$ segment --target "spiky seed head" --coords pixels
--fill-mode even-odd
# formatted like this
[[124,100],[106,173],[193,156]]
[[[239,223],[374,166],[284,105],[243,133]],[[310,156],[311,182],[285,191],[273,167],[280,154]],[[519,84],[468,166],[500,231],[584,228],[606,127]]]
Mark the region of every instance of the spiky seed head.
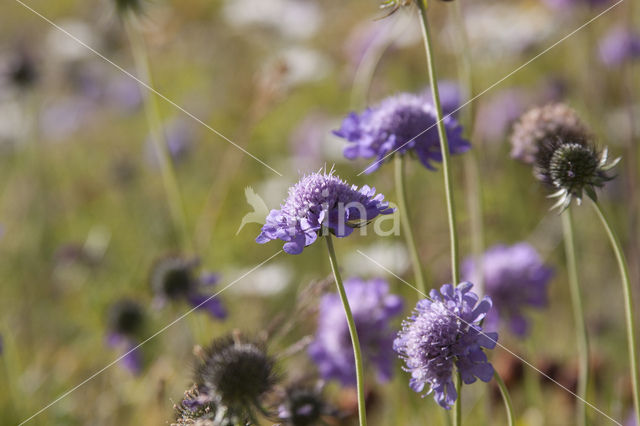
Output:
[[186,297],[192,293],[197,284],[193,270],[194,266],[194,262],[183,259],[177,256],[168,256],[155,262],[152,268],[151,275],[151,284],[153,291],[157,294],[167,298],[167,299],[174,300]]
[[123,299],[110,306],[108,313],[108,322],[109,330],[116,333],[124,335],[133,335],[140,331],[144,320],[144,315],[142,307],[135,301],[127,299]]
[[279,410],[279,415],[286,425],[297,426],[308,426],[317,424],[327,408],[325,403],[321,396],[320,392],[316,389],[304,386],[292,386],[286,390],[286,396],[284,401]]

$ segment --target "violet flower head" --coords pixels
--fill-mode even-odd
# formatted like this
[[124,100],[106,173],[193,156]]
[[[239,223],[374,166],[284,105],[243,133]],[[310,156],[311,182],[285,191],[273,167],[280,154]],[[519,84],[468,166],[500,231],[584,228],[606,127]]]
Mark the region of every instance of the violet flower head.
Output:
[[155,262],[151,272],[151,286],[155,296],[156,305],[162,306],[169,301],[185,300],[193,307],[208,312],[213,318],[224,319],[227,313],[219,298],[202,294],[205,289],[217,283],[219,277],[214,274],[202,274],[198,276],[195,270],[199,263],[198,260],[187,260],[177,256],[167,256]]
[[[432,162],[442,162],[442,156],[437,128],[437,120],[436,109],[426,96],[402,93],[385,99],[375,107],[366,109],[362,114],[350,113],[343,121],[341,128],[334,131],[334,134],[347,140],[348,144],[344,151],[344,156],[352,160],[359,157],[377,159],[366,170],[367,174],[377,170],[382,162],[388,160],[392,154],[403,155],[409,152],[415,154],[423,165],[430,170],[435,170]],[[448,115],[443,118],[451,154],[460,154],[470,149],[470,143],[462,137],[462,128],[453,116]]]
[[[403,302],[400,297],[389,293],[388,283],[380,278],[365,281],[359,278],[352,278],[344,281],[344,286],[353,315],[361,346],[364,361],[377,370],[379,381],[387,381],[392,377],[394,355],[392,346],[394,335],[389,324],[392,318],[400,314],[403,308]],[[327,380],[336,379],[346,386],[356,386],[356,374],[350,336],[341,301],[337,292],[324,295],[320,303],[317,332],[314,340],[308,348],[309,355],[316,364],[322,378]]]
[[345,237],[351,234],[355,228],[362,227],[380,214],[389,214],[393,212],[382,194],[375,194],[375,189],[366,185],[361,188],[346,183],[331,172],[327,173],[316,172],[305,176],[289,190],[289,194],[279,210],[271,210],[266,219],[266,223],[256,241],[261,244],[278,239],[285,241],[284,251],[290,254],[300,254],[305,247],[314,243],[324,227],[338,237]]
[[128,370],[133,374],[139,374],[142,369],[142,357],[140,349],[138,347],[139,335],[143,326],[144,320],[144,313],[142,308],[137,302],[127,299],[123,299],[110,306],[108,313],[108,333],[106,339],[106,344],[113,348],[117,348],[123,351],[124,355],[121,360],[122,366]]
[[459,372],[464,383],[471,384],[478,378],[489,383],[494,373],[493,367],[488,361],[483,348],[492,349],[497,345],[498,334],[494,332],[483,333],[480,323],[491,308],[492,302],[487,295],[478,303],[479,297],[471,291],[473,284],[465,282],[455,287],[447,283],[441,287],[440,292],[431,289],[430,297],[419,301],[412,316],[403,322],[402,328],[393,344],[393,348],[405,362],[404,370],[411,373],[410,386],[415,392],[422,392],[428,386],[427,394],[434,393],[435,402],[448,410],[458,397],[453,380],[454,368]]
[[500,321],[506,323],[514,334],[520,337],[527,336],[529,329],[529,325],[523,311],[528,307],[541,309],[547,306],[547,291],[548,285],[553,275],[553,270],[544,264],[539,254],[530,244],[523,242],[511,246],[501,245],[496,245],[488,249],[481,258],[481,268],[477,268],[473,258],[468,258],[463,262],[462,269],[464,279],[476,281],[481,273],[485,284],[486,292],[493,302],[493,307],[488,313],[484,323],[484,328],[488,330],[496,330]]
[[609,31],[601,41],[598,47],[599,57],[602,63],[608,67],[617,67],[628,61],[636,60],[640,59],[640,34],[628,28],[620,27],[616,27]]

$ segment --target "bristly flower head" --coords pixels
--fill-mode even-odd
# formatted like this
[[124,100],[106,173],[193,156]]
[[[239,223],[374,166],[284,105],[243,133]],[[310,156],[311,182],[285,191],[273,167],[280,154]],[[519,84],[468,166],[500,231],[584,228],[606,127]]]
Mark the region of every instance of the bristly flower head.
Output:
[[448,410],[458,397],[452,377],[456,368],[465,384],[474,383],[477,378],[488,383],[494,374],[494,368],[488,361],[483,348],[493,349],[497,343],[498,333],[483,333],[480,323],[492,306],[491,300],[487,295],[478,303],[479,297],[471,291],[473,284],[465,282],[455,287],[447,283],[441,287],[440,292],[431,289],[430,298],[419,301],[412,316],[403,322],[402,328],[393,344],[394,349],[406,363],[404,370],[411,373],[410,386],[415,392],[422,392],[428,386],[427,394],[434,393],[435,402]]
[[286,389],[286,394],[284,399],[278,408],[278,418],[284,425],[291,426],[310,426],[320,424],[323,417],[335,415],[335,411],[326,403],[322,396],[322,386],[317,386],[313,387],[306,385],[295,384]]
[[[426,96],[406,93],[402,93],[385,99],[375,107],[366,109],[362,114],[350,113],[343,121],[341,128],[333,133],[349,142],[344,151],[344,156],[349,159],[359,158],[377,158],[365,171],[369,174],[379,168],[381,163],[387,160],[393,155],[415,154],[423,165],[430,170],[436,170],[431,162],[442,162],[438,132],[436,109]],[[470,150],[470,143],[462,137],[462,128],[452,115],[446,115],[443,120],[448,140],[450,153],[456,155]]]
[[331,172],[327,173],[316,172],[305,176],[289,190],[289,194],[279,210],[272,210],[267,217],[261,233],[255,240],[261,244],[277,239],[284,241],[284,251],[290,254],[300,254],[303,249],[316,241],[318,235],[322,235],[323,226],[338,237],[345,237],[351,234],[354,229],[365,225],[380,214],[389,214],[393,212],[382,194],[375,195],[375,189],[366,185],[359,189],[354,185],[349,185]]
[[549,139],[555,139],[559,136],[564,140],[575,142],[584,142],[590,139],[589,130],[573,109],[562,103],[555,103],[531,109],[524,114],[515,125],[511,138],[512,149],[511,157],[528,164],[534,164],[541,143]]
[[580,205],[584,191],[593,201],[597,201],[596,188],[600,188],[608,181],[615,178],[606,173],[619,162],[621,158],[608,162],[608,151],[606,147],[601,153],[593,145],[583,142],[575,142],[559,137],[555,139],[548,139],[541,144],[536,159],[535,173],[540,181],[558,190],[548,197],[558,199],[557,203],[551,208],[567,209],[574,197]]
[[523,313],[525,308],[529,307],[541,309],[547,306],[547,291],[548,285],[553,275],[553,270],[544,264],[538,252],[529,243],[522,242],[511,246],[497,245],[490,248],[485,252],[480,261],[480,267],[476,267],[474,259],[470,257],[463,262],[462,269],[464,278],[468,280],[477,280],[481,273],[484,282],[487,295],[492,299],[493,306],[487,315],[483,325],[484,330],[497,330],[499,321],[504,321],[513,333],[521,337],[528,333],[528,322]]
[[[379,278],[366,281],[359,278],[346,279],[344,285],[361,345],[363,360],[377,369],[378,377],[381,381],[390,380],[393,370],[393,355],[392,344],[394,337],[390,325],[391,319],[400,314],[403,308],[403,302],[400,297],[389,293],[388,282]],[[309,345],[308,353],[318,367],[321,377],[327,380],[336,379],[346,386],[356,385],[356,374],[350,336],[342,305],[338,293],[325,294],[320,303],[318,318],[318,328],[314,341]]]
[[248,341],[236,336],[216,339],[206,351],[204,362],[196,369],[196,382],[201,392],[205,394],[219,407],[225,407],[228,416],[236,416],[242,419],[252,419],[262,400],[272,389],[278,380],[274,370],[275,360],[267,354],[264,347],[260,343]]
[[197,275],[195,270],[199,264],[199,260],[187,260],[175,255],[170,255],[156,261],[151,270],[151,286],[154,293],[156,304],[161,306],[170,301],[184,300],[197,309],[205,310],[214,318],[222,319],[226,317],[226,311],[217,297],[206,296],[201,293],[205,288],[213,285],[218,281],[218,276],[214,274],[207,274]]

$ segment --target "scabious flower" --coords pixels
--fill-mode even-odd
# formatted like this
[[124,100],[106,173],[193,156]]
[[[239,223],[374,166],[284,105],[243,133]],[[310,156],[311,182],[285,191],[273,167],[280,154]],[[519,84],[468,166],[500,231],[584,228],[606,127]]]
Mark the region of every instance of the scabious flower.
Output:
[[543,309],[547,304],[547,287],[553,275],[553,270],[544,264],[538,252],[528,243],[523,242],[511,246],[501,245],[496,245],[488,249],[481,258],[479,268],[475,263],[473,258],[468,258],[463,262],[462,269],[464,280],[478,280],[481,273],[484,282],[486,292],[493,302],[493,306],[487,315],[483,326],[485,330],[497,330],[499,320],[507,323],[511,331],[518,336],[523,337],[528,333],[528,323],[522,311],[528,307]]
[[152,289],[155,295],[155,305],[162,306],[168,301],[184,300],[197,309],[206,310],[213,318],[222,319],[226,317],[226,311],[218,298],[205,295],[201,293],[204,287],[213,286],[218,280],[218,276],[214,274],[206,274],[196,275],[195,270],[199,263],[197,259],[187,260],[175,255],[171,255],[160,259],[153,264],[150,281]]
[[[423,165],[430,170],[436,170],[431,162],[442,162],[442,156],[437,128],[437,116],[435,106],[424,96],[406,93],[402,93],[385,99],[375,107],[366,109],[362,114],[350,113],[343,121],[341,128],[334,131],[335,135],[345,139],[349,142],[344,151],[345,157],[352,160],[360,157],[377,159],[365,171],[370,174],[393,155],[403,155],[409,152],[415,154]],[[462,128],[453,116],[448,115],[443,118],[451,154],[460,154],[470,149],[470,143],[462,137]]]
[[[205,395],[208,401],[224,411],[227,418],[236,418],[243,423],[254,418],[254,412],[259,409],[262,401],[272,390],[278,379],[275,369],[275,360],[267,354],[262,344],[244,339],[238,336],[229,336],[215,340],[205,353],[204,360],[196,369],[196,383],[201,393]],[[233,424],[246,424],[237,422]]]
[[111,305],[108,314],[108,331],[106,342],[108,346],[116,348],[121,348],[125,354],[121,361],[123,366],[133,374],[139,374],[142,368],[142,356],[138,344],[138,336],[142,328],[144,321],[144,312],[141,306],[137,302],[127,299],[123,299]]
[[598,48],[599,57],[602,63],[608,67],[616,67],[628,61],[640,59],[640,33],[634,31],[628,28],[620,27],[615,27],[608,32],[600,42]]
[[498,334],[494,332],[483,332],[480,324],[492,306],[491,300],[487,295],[478,303],[479,297],[471,291],[473,284],[465,282],[455,287],[447,283],[441,287],[440,292],[431,289],[430,298],[419,301],[412,316],[403,322],[402,328],[393,344],[393,348],[405,362],[404,370],[411,373],[410,386],[415,392],[422,392],[428,386],[427,394],[434,393],[434,399],[441,406],[448,409],[457,400],[457,392],[452,378],[455,366],[465,384],[473,383],[478,378],[485,382],[491,381],[494,371],[482,348],[493,349],[497,342]]
[[[363,359],[376,368],[379,380],[385,381],[391,378],[393,369],[393,355],[392,344],[394,337],[389,324],[391,319],[401,313],[403,306],[402,300],[398,295],[389,294],[389,287],[387,282],[379,278],[366,281],[359,278],[351,278],[343,282],[361,345]],[[356,374],[350,336],[341,301],[337,293],[325,294],[320,303],[318,318],[318,328],[314,340],[308,348],[309,355],[318,367],[321,377],[328,380],[336,379],[346,386],[356,385]]]
[[540,145],[546,140],[559,137],[576,142],[584,142],[590,138],[588,129],[573,109],[562,103],[553,103],[544,106],[531,109],[521,116],[519,120],[514,126],[511,138],[512,149],[511,157],[528,164],[534,164]]
[[284,241],[284,251],[290,254],[300,254],[305,247],[314,243],[324,227],[338,237],[345,237],[351,234],[354,229],[365,225],[380,214],[389,214],[393,212],[382,194],[375,195],[375,189],[366,185],[359,189],[354,185],[350,186],[331,172],[306,174],[299,182],[289,189],[289,195],[279,210],[271,210],[266,219],[266,223],[256,241],[261,244],[277,239]]
[[313,387],[304,385],[297,384],[288,387],[285,392],[285,396],[278,408],[278,418],[284,425],[291,426],[310,426],[320,424],[323,417],[335,415],[335,411],[326,403],[322,396],[322,386],[317,386]]

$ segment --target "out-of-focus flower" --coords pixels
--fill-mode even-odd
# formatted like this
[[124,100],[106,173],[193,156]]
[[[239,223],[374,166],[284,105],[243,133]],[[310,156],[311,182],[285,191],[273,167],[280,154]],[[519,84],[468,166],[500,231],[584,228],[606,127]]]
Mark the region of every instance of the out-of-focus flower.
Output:
[[110,347],[121,348],[125,354],[121,361],[123,366],[133,374],[139,374],[142,368],[141,350],[138,347],[138,336],[142,328],[144,320],[144,313],[142,308],[137,302],[127,299],[123,299],[110,306],[108,313],[108,331],[106,342]]
[[43,138],[53,141],[61,141],[70,136],[89,123],[94,116],[96,109],[96,104],[88,99],[75,96],[71,96],[66,98],[44,106],[43,110],[40,117],[40,127]]
[[492,299],[493,307],[487,314],[483,327],[488,330],[497,330],[499,320],[505,322],[513,333],[522,337],[528,333],[529,324],[524,315],[524,310],[528,307],[541,309],[547,305],[547,287],[553,275],[553,270],[544,264],[539,254],[530,244],[523,242],[511,246],[497,245],[490,248],[485,252],[480,261],[480,267],[476,267],[473,257],[464,261],[462,266],[463,278],[470,281],[479,280],[481,274],[485,286],[486,294]]
[[218,280],[218,276],[214,274],[203,274],[197,277],[195,269],[199,264],[198,260],[188,260],[172,255],[157,260],[151,270],[151,286],[154,293],[156,305],[162,306],[168,301],[184,300],[197,309],[205,310],[213,317],[219,319],[225,318],[227,313],[218,297],[213,297],[202,294],[204,288],[214,285]]
[[4,58],[0,65],[0,86],[8,86],[20,90],[29,89],[36,83],[39,77],[38,62],[32,52],[25,47],[21,46],[16,48],[11,54]]
[[305,176],[289,190],[289,195],[279,210],[271,210],[266,219],[266,223],[256,241],[261,244],[277,239],[284,241],[284,251],[290,254],[299,254],[307,246],[315,242],[323,227],[327,228],[338,237],[345,237],[351,234],[355,228],[363,226],[379,215],[392,213],[382,194],[375,194],[375,189],[365,185],[359,189],[354,185],[350,186],[331,172],[316,172]]
[[548,7],[558,10],[565,11],[569,12],[580,6],[597,7],[607,4],[611,3],[611,0],[542,0]]
[[626,62],[640,59],[640,34],[632,29],[621,27],[615,27],[608,32],[598,45],[598,49],[599,57],[603,64],[609,67],[616,67]]
[[573,109],[562,103],[555,103],[531,109],[524,114],[514,126],[511,138],[512,150],[510,156],[530,165],[534,163],[540,146],[546,140],[551,140],[559,138],[571,142],[584,143],[590,138],[589,130]]
[[[463,95],[459,84],[454,81],[448,80],[442,80],[438,82],[438,90],[442,111],[444,115],[450,115],[454,117],[458,116],[459,111],[456,111],[462,106]],[[427,88],[424,93],[426,99],[432,99],[432,93],[431,88]]]
[[[391,378],[394,358],[392,346],[394,336],[389,324],[392,318],[400,314],[404,304],[400,297],[389,293],[388,283],[380,278],[364,281],[358,278],[351,278],[344,281],[345,290],[352,311],[362,350],[363,359],[377,370],[379,380],[385,381]],[[342,305],[338,293],[324,295],[321,301],[318,316],[318,328],[314,340],[308,348],[308,353],[318,367],[322,377],[327,380],[336,379],[346,386],[354,386],[356,381],[353,350],[350,343],[350,336]]]
[[504,90],[490,98],[487,102],[482,102],[478,109],[477,118],[475,122],[475,130],[482,140],[489,142],[499,142],[503,141],[511,125],[524,113],[527,103],[527,97],[524,91],[518,88],[514,88]]
[[232,25],[246,29],[250,27],[262,27],[278,31],[283,36],[294,39],[306,39],[314,35],[320,27],[323,19],[323,14],[319,5],[313,1],[303,0],[271,0],[267,2],[260,0],[230,0],[225,3],[223,10],[224,17]]
[[[187,157],[193,146],[194,142],[194,137],[192,129],[183,119],[175,119],[168,122],[163,129],[168,153],[173,161],[177,163],[183,160]],[[147,139],[146,145],[147,147],[147,154],[149,161],[153,164],[160,164],[160,160],[152,139],[152,134]]]
[[480,324],[482,320],[491,308],[491,300],[487,295],[478,303],[479,297],[471,291],[472,285],[469,281],[454,287],[449,284],[442,285],[440,292],[431,289],[430,299],[424,299],[418,302],[413,315],[403,322],[402,328],[394,342],[394,349],[406,363],[404,370],[411,373],[410,386],[415,392],[422,392],[428,386],[427,394],[434,393],[434,399],[441,406],[448,409],[457,400],[457,392],[452,378],[455,366],[465,384],[474,383],[477,378],[488,383],[494,374],[494,370],[482,348],[493,349],[497,342],[498,334],[494,332],[484,333]]
[[[344,151],[345,157],[349,159],[364,158],[377,158],[366,170],[367,174],[372,172],[393,155],[403,155],[409,152],[415,154],[423,165],[430,170],[435,170],[431,162],[442,162],[437,126],[437,117],[435,109],[426,96],[403,93],[385,99],[375,107],[366,109],[362,114],[350,113],[344,120],[340,129],[333,133],[347,140],[348,144]],[[460,154],[470,149],[470,143],[462,137],[462,128],[452,116],[445,116],[443,122],[447,132],[450,154]]]
[[322,418],[326,416],[333,416],[335,412],[325,401],[322,396],[322,386],[317,386],[313,387],[298,384],[290,386],[286,389],[284,398],[278,408],[278,418],[284,425],[293,426],[309,426],[321,424]]
[[246,340],[238,336],[217,338],[205,352],[203,362],[196,368],[196,383],[199,390],[203,394],[219,408],[224,410],[226,418],[236,418],[240,421],[233,424],[243,424],[250,419],[254,419],[254,412],[260,408],[262,400],[272,390],[278,379],[275,370],[275,360],[267,354],[262,344]]

